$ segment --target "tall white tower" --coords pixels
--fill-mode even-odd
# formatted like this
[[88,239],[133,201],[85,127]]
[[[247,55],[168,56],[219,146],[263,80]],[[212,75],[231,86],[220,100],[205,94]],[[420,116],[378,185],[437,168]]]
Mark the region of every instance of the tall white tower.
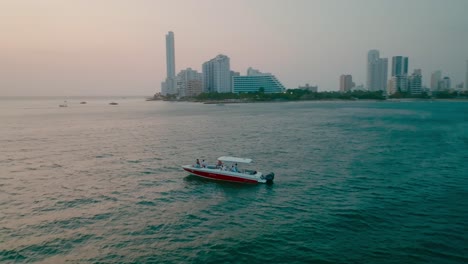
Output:
[[370,91],[373,86],[373,76],[375,75],[374,70],[373,64],[379,59],[379,51],[377,50],[371,50],[368,52],[367,61],[367,77],[366,88]]
[[388,58],[379,58],[379,50],[369,50],[367,58],[367,79],[366,88],[371,91],[386,91],[387,86]]
[[174,78],[175,76],[175,59],[174,40],[174,34],[171,30],[166,36],[166,52],[167,72],[167,78]]
[[164,97],[165,96],[169,94],[177,94],[176,79],[175,72],[175,57],[174,38],[174,34],[171,30],[166,36],[166,57],[167,75],[165,81],[161,83],[161,93]]

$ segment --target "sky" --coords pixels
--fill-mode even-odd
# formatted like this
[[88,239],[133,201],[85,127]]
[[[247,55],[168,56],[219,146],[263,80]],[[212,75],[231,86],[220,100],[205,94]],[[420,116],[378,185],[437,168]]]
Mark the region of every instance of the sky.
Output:
[[37,96],[152,95],[160,90],[160,86],[166,75],[165,34],[173,30],[175,37],[176,72],[189,67],[201,71],[201,64],[221,53],[231,58],[231,69],[245,74],[248,67],[272,73],[288,88],[295,88],[306,83],[319,86],[320,91],[338,90],[340,74],[352,74],[355,84],[365,84],[367,52],[371,49],[378,49],[382,57],[389,57],[389,70],[392,56],[409,56],[409,72],[421,67],[423,75],[423,84],[430,86],[430,73],[439,69],[456,84],[464,81],[468,57],[468,0],[462,0],[216,0],[0,0],[0,96]]

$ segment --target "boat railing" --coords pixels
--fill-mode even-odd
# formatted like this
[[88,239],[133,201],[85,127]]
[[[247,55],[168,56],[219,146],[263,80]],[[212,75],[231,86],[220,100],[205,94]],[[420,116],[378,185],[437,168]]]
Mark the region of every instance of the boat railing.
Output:
[[244,175],[245,174],[254,175],[258,172],[254,170],[250,170],[247,169],[243,170]]
[[[227,171],[232,172],[230,168],[228,166],[222,167],[218,167],[220,166],[214,165],[209,164],[204,167],[205,168],[215,170]],[[239,170],[235,172],[249,175],[254,175],[258,172],[256,170],[244,169],[239,169]],[[192,167],[197,168],[204,168],[202,167],[203,166],[192,165]]]

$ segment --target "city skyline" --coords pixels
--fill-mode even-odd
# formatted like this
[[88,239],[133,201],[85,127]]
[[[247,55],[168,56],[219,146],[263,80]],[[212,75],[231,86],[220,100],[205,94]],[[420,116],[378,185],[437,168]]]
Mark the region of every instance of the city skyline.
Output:
[[[451,79],[453,86],[466,80],[466,61],[468,57],[468,37],[466,33],[468,1],[454,0],[449,3],[438,1],[363,1],[254,1],[221,2],[208,0],[196,1],[109,1],[72,1],[45,0],[40,2],[14,1],[1,1],[0,14],[3,18],[0,28],[4,34],[0,43],[0,96],[33,95],[151,95],[160,88],[160,84],[166,77],[166,57],[163,37],[169,30],[177,34],[175,64],[175,73],[188,67],[201,72],[202,63],[219,54],[230,56],[231,70],[244,72],[248,67],[258,68],[275,74],[287,88],[295,88],[306,83],[317,85],[321,91],[336,91],[340,89],[335,78],[345,72],[351,74],[356,85],[366,84],[365,58],[370,49],[380,50],[381,57],[390,58],[401,55],[409,58],[409,70],[422,69],[422,84],[429,87],[432,72],[440,70]],[[395,5],[405,7],[398,13],[390,12]],[[207,12],[214,9],[221,12]]]

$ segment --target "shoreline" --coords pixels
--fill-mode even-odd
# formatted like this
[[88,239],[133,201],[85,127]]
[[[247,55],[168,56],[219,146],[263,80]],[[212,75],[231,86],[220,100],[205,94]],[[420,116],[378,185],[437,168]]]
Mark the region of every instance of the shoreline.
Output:
[[431,102],[435,101],[448,102],[468,102],[468,98],[406,98],[402,98],[380,99],[382,100],[376,99],[331,99],[309,100],[257,100],[239,100],[235,99],[217,100],[174,100],[152,99],[147,98],[146,101],[153,101],[176,102],[186,102],[208,104],[232,104],[255,103],[275,103],[298,102],[358,102],[362,101],[367,102],[413,102],[424,101]]

